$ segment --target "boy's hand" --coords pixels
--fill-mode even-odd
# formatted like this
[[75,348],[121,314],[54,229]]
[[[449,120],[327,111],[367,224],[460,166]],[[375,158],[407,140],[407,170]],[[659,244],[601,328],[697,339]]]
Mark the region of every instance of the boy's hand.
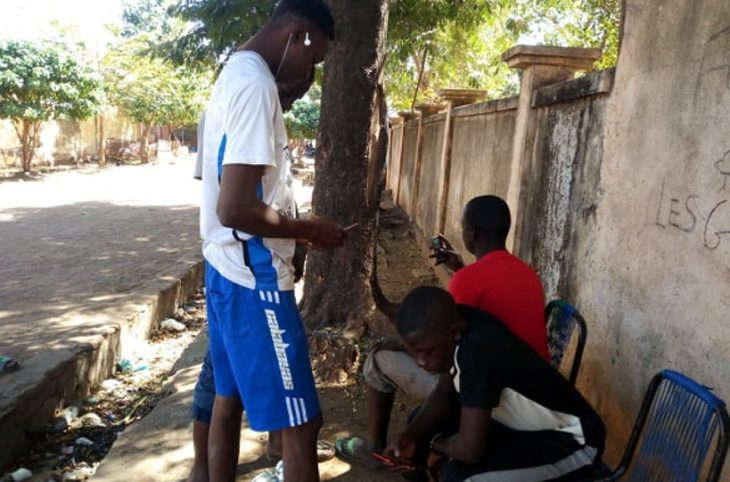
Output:
[[444,264],[453,271],[457,271],[465,266],[460,254],[456,251],[450,241],[442,235],[438,233],[437,237],[440,238],[443,248],[429,257],[436,258],[437,261],[435,265]]
[[427,474],[429,478],[429,482],[439,482],[441,478],[441,474],[443,466],[446,460],[446,456],[442,454],[431,451],[428,457],[427,464]]
[[342,246],[347,235],[341,226],[326,219],[314,217],[309,222],[310,233],[308,234],[307,239],[315,249],[330,249]]
[[416,451],[416,444],[412,437],[406,433],[402,433],[396,437],[396,439],[383,451],[384,455],[394,458],[399,459],[411,460],[414,456]]

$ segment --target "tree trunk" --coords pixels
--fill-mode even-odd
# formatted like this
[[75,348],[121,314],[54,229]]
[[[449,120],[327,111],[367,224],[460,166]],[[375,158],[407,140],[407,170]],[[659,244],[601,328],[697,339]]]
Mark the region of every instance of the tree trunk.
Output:
[[153,126],[147,124],[143,124],[143,133],[142,137],[140,141],[140,157],[143,163],[148,163],[150,158],[149,147],[149,134]]
[[325,64],[320,129],[315,161],[316,179],[313,195],[313,213],[330,218],[344,226],[359,222],[357,227],[349,231],[345,246],[333,252],[310,252],[305,281],[302,313],[310,328],[326,326],[347,327],[347,333],[356,337],[363,333],[374,311],[370,279],[373,272],[380,190],[380,179],[385,160],[387,140],[387,113],[382,87],[382,78],[387,28],[388,0],[360,0],[355,10],[349,0],[331,0],[331,4],[337,25],[337,40],[332,44]]
[[105,153],[106,145],[104,119],[104,115],[98,115],[98,133],[99,137],[98,154],[98,166],[102,167],[106,166],[106,157]]
[[21,156],[23,172],[30,172],[32,163],[40,132],[41,122],[35,122],[27,120],[22,120],[20,121],[13,121],[13,126],[17,136],[21,144]]

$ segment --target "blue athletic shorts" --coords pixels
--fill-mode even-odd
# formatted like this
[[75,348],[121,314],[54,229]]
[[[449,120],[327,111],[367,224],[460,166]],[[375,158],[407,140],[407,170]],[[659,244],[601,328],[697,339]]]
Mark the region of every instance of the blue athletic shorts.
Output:
[[213,363],[216,393],[221,396],[240,396],[252,429],[258,431],[275,431],[304,424],[321,413],[311,368],[307,338],[298,310],[293,291],[251,290],[231,282],[218,273],[210,264],[206,263],[206,297],[209,326],[210,350]]
[[194,394],[192,410],[192,415],[193,419],[204,423],[210,423],[212,416],[212,411],[216,393],[215,386],[213,368],[211,359],[210,350],[208,349],[194,390]]

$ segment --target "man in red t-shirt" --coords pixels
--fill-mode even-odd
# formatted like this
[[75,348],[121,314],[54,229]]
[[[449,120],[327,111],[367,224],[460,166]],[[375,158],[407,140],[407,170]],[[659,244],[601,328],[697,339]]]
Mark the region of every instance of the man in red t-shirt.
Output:
[[[458,304],[467,305],[488,313],[500,320],[516,335],[520,337],[544,359],[549,362],[546,326],[543,312],[545,303],[544,291],[537,275],[529,266],[506,250],[505,245],[511,222],[509,209],[505,201],[496,196],[486,195],[474,198],[467,203],[462,216],[462,234],[465,248],[477,258],[476,262],[466,266],[447,240],[442,238],[445,248],[437,257],[455,272],[449,284],[448,290]],[[369,355],[364,364],[364,375],[368,385],[368,438],[354,437],[343,438],[336,441],[337,452],[342,458],[369,461],[371,451],[381,452],[385,447],[388,427],[396,390],[400,389],[416,399],[426,399],[439,379],[418,366],[416,361],[404,348],[399,338],[390,338],[380,342]]]

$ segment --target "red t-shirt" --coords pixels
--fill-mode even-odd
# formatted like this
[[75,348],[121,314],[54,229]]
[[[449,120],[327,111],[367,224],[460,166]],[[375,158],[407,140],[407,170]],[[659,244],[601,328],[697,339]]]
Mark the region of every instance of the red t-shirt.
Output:
[[448,290],[457,303],[473,307],[491,314],[503,322],[513,333],[521,338],[545,359],[549,360],[546,326],[544,315],[545,298],[543,288],[537,274],[525,263],[505,250],[489,252],[474,263],[463,268],[455,273],[449,284]]

